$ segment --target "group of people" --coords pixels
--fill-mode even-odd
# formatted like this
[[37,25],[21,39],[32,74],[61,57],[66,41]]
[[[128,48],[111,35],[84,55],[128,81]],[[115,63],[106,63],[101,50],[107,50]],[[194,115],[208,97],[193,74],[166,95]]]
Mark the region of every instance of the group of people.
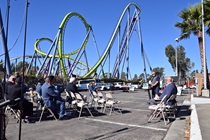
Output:
[[[71,113],[67,113],[66,110],[65,104],[66,100],[61,97],[61,91],[57,90],[55,85],[54,87],[55,76],[47,76],[43,78],[38,79],[38,83],[35,85],[35,89],[30,88],[21,83],[23,83],[24,82],[19,74],[15,74],[17,75],[11,75],[5,84],[5,98],[8,100],[14,101],[16,99],[20,97],[21,101],[14,102],[9,106],[12,108],[16,110],[22,110],[23,111],[22,116],[25,122],[30,122],[30,116],[32,116],[33,112],[33,103],[28,100],[28,99],[24,97],[25,93],[30,90],[35,90],[41,99],[35,99],[41,101],[42,105],[44,105],[44,104],[54,112],[55,116],[61,120],[66,119],[71,117]],[[76,85],[76,77],[71,77],[69,82],[66,87],[66,91],[75,93],[79,94],[83,97],[85,98],[86,97],[81,94],[80,94],[77,88]],[[32,95],[35,96],[37,95]]]
[[[10,107],[16,110],[22,110],[22,117],[24,120],[24,122],[28,122],[30,121],[29,118],[33,113],[33,103],[29,102],[25,97],[24,99],[24,93],[26,93],[27,89],[27,87],[21,83],[23,83],[22,77],[18,74],[10,76],[8,80],[5,84],[3,90],[4,88],[5,93],[4,97],[8,100],[11,100],[12,103],[11,103]],[[16,101],[14,100],[18,98],[20,98],[20,101]]]
[[[55,115],[58,115],[59,119],[62,120],[71,116],[70,114],[66,112],[66,109],[65,104],[66,100],[61,97],[61,95],[60,91],[55,88],[54,84],[54,80],[55,80],[54,76],[46,76],[48,77],[38,79],[38,83],[36,85],[36,91],[42,98],[42,103],[44,104],[53,111]],[[13,101],[17,98],[21,98],[21,101],[12,103],[11,106],[14,109],[20,109],[24,110],[22,115],[23,117],[26,121],[30,121],[28,119],[33,113],[33,103],[29,101],[23,96],[26,92],[27,90],[26,86],[23,86],[22,82],[24,82],[19,74],[17,74],[9,77],[9,78],[5,85],[6,97],[6,99],[12,100]],[[150,88],[152,92],[152,97],[150,100],[149,104],[158,104],[158,101],[162,100],[162,99],[166,94],[169,99],[171,95],[177,93],[177,89],[175,84],[173,83],[173,79],[169,76],[165,78],[166,82],[166,83],[162,92],[161,94],[160,91],[160,78],[157,74],[156,72],[152,72],[152,78],[150,83]],[[81,94],[78,90],[76,86],[76,77],[71,77],[66,87],[66,91],[70,93],[70,92],[80,94],[84,101],[86,97]],[[90,93],[97,90],[97,86],[96,83],[90,83],[89,86],[90,96],[94,96]],[[171,103],[172,105],[176,102],[175,98]]]
[[[150,88],[152,91],[152,98],[150,100],[149,104],[151,105],[155,105],[159,103],[163,98],[166,94],[167,98],[168,100],[173,94],[177,94],[177,88],[174,82],[173,81],[172,77],[169,76],[165,77],[165,84],[162,91],[160,93],[160,78],[157,74],[156,72],[152,72],[152,78],[150,84]],[[176,99],[174,97],[174,99],[166,103],[167,104],[172,105],[176,103]],[[152,111],[151,112],[152,114]]]

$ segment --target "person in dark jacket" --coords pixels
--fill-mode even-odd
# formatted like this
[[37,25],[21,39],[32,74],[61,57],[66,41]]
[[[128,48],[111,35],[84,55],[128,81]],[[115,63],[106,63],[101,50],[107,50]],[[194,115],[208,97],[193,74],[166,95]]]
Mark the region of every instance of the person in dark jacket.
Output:
[[[12,77],[8,80],[15,80],[15,83],[16,84],[11,84],[7,85],[7,99],[14,101],[16,98],[20,98],[21,100],[22,101],[14,102],[9,106],[14,109],[19,110],[20,110],[22,107],[23,111],[22,117],[23,117],[25,122],[29,122],[29,118],[33,113],[33,103],[29,102],[28,100],[24,98],[24,94],[26,91],[26,87],[21,87],[22,80],[21,80],[22,78],[20,77],[16,78],[12,78],[15,76],[10,76]],[[14,81],[10,81],[11,83],[14,82]]]
[[81,93],[79,93],[79,92],[76,85],[76,78],[75,77],[71,77],[69,82],[66,87],[66,90],[69,94],[71,92],[75,94],[76,93],[77,93],[80,94],[84,101],[88,100],[87,99],[87,97],[82,95]]

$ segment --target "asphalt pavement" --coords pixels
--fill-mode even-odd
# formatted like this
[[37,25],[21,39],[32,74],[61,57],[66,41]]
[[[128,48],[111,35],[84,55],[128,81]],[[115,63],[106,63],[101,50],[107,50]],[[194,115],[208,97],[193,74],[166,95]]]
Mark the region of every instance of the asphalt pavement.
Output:
[[[44,116],[41,122],[39,124],[38,120],[40,116],[40,111],[34,112],[33,117],[36,123],[22,123],[21,132],[21,139],[24,140],[90,140],[161,140],[184,139],[184,134],[185,124],[186,118],[190,117],[191,110],[189,109],[191,104],[190,102],[191,98],[190,93],[185,93],[177,97],[179,111],[176,120],[170,122],[165,126],[164,121],[160,120],[153,121],[150,123],[147,122],[148,118],[147,115],[150,113],[147,102],[148,100],[148,96],[147,91],[143,90],[136,90],[131,92],[115,91],[113,95],[116,99],[120,101],[119,107],[122,111],[122,114],[116,110],[109,115],[109,111],[102,113],[100,109],[96,110],[93,108],[90,109],[94,117],[93,118],[87,113],[83,111],[82,116],[79,120],[78,118],[78,114],[69,119],[60,121],[61,120],[55,121],[52,117],[48,117]],[[16,118],[15,120],[9,113],[8,118],[8,122],[6,132],[6,136],[7,140],[17,140],[19,135],[19,125]],[[89,92],[83,92],[81,93],[88,96]],[[107,91],[101,91],[104,93]]]

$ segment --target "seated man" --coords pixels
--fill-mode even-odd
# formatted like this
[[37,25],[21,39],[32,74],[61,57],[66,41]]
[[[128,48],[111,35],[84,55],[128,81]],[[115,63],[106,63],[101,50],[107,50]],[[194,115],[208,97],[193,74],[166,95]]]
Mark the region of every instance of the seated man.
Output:
[[31,120],[28,120],[29,118],[33,113],[33,103],[29,102],[27,99],[23,98],[23,95],[26,91],[26,87],[21,88],[22,78],[20,77],[16,78],[12,75],[9,80],[9,82],[13,83],[15,84],[11,84],[7,85],[7,99],[12,100],[17,99],[15,98],[20,98],[21,100],[22,101],[12,103],[10,106],[11,108],[19,110],[19,108],[20,110],[22,105],[23,108],[23,115],[22,113],[24,121],[24,122],[28,122]]
[[[150,105],[156,105],[162,100],[165,95],[167,95],[166,101],[170,98],[172,94],[177,94],[177,89],[176,85],[172,82],[172,78],[169,76],[167,77],[166,78],[166,85],[163,91],[160,96],[157,96],[156,94],[155,98],[151,99],[150,101]],[[173,100],[169,102],[164,102],[167,104],[172,105],[176,103],[176,99],[174,98]],[[150,116],[152,114],[154,110],[151,110]]]
[[71,77],[69,82],[66,87],[66,90],[68,93],[73,92],[75,94],[76,93],[80,94],[84,101],[88,100],[87,99],[87,97],[79,93],[79,92],[76,86],[76,78],[75,77]]
[[66,113],[65,102],[63,98],[62,100],[61,93],[57,92],[57,91],[53,85],[54,80],[54,76],[47,76],[45,83],[43,84],[41,88],[42,90],[42,94],[43,100],[47,107],[53,110],[53,111],[56,116],[59,110],[59,119],[61,120],[69,117]]
[[88,86],[88,87],[90,94],[89,96],[94,97],[95,97],[92,92],[94,91],[97,92],[97,87],[95,83],[95,80],[94,82],[90,82]]
[[[153,105],[158,103],[157,101],[163,100],[161,99],[166,95],[167,95],[167,99],[169,99],[172,94],[177,94],[177,89],[176,85],[172,82],[172,78],[169,76],[167,77],[166,78],[166,85],[163,91],[160,96],[157,96],[156,94],[155,98],[151,99],[150,104],[154,104]],[[176,101],[175,99],[171,101],[170,104],[174,104]]]

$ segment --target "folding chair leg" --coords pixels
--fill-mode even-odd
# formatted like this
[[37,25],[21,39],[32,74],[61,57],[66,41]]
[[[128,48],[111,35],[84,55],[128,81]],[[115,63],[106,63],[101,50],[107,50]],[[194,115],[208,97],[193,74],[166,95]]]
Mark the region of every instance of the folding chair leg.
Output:
[[44,112],[45,106],[43,110],[42,109],[41,115],[39,121],[40,123]]
[[46,109],[48,110],[46,111],[48,111],[52,114],[50,115],[54,115],[53,116],[57,122],[57,119],[54,114],[50,108],[45,108],[47,107],[46,106],[45,104],[42,110],[41,115],[39,121],[40,123],[42,118],[42,117],[45,110]]
[[83,109],[83,107],[81,107],[80,110],[78,119],[80,119],[81,114]]
[[111,106],[109,115],[111,115],[113,108],[113,106]]
[[117,104],[116,106],[117,108],[120,113],[122,114],[121,110]]
[[87,109],[92,118],[93,118],[93,116],[88,107],[87,108]]

